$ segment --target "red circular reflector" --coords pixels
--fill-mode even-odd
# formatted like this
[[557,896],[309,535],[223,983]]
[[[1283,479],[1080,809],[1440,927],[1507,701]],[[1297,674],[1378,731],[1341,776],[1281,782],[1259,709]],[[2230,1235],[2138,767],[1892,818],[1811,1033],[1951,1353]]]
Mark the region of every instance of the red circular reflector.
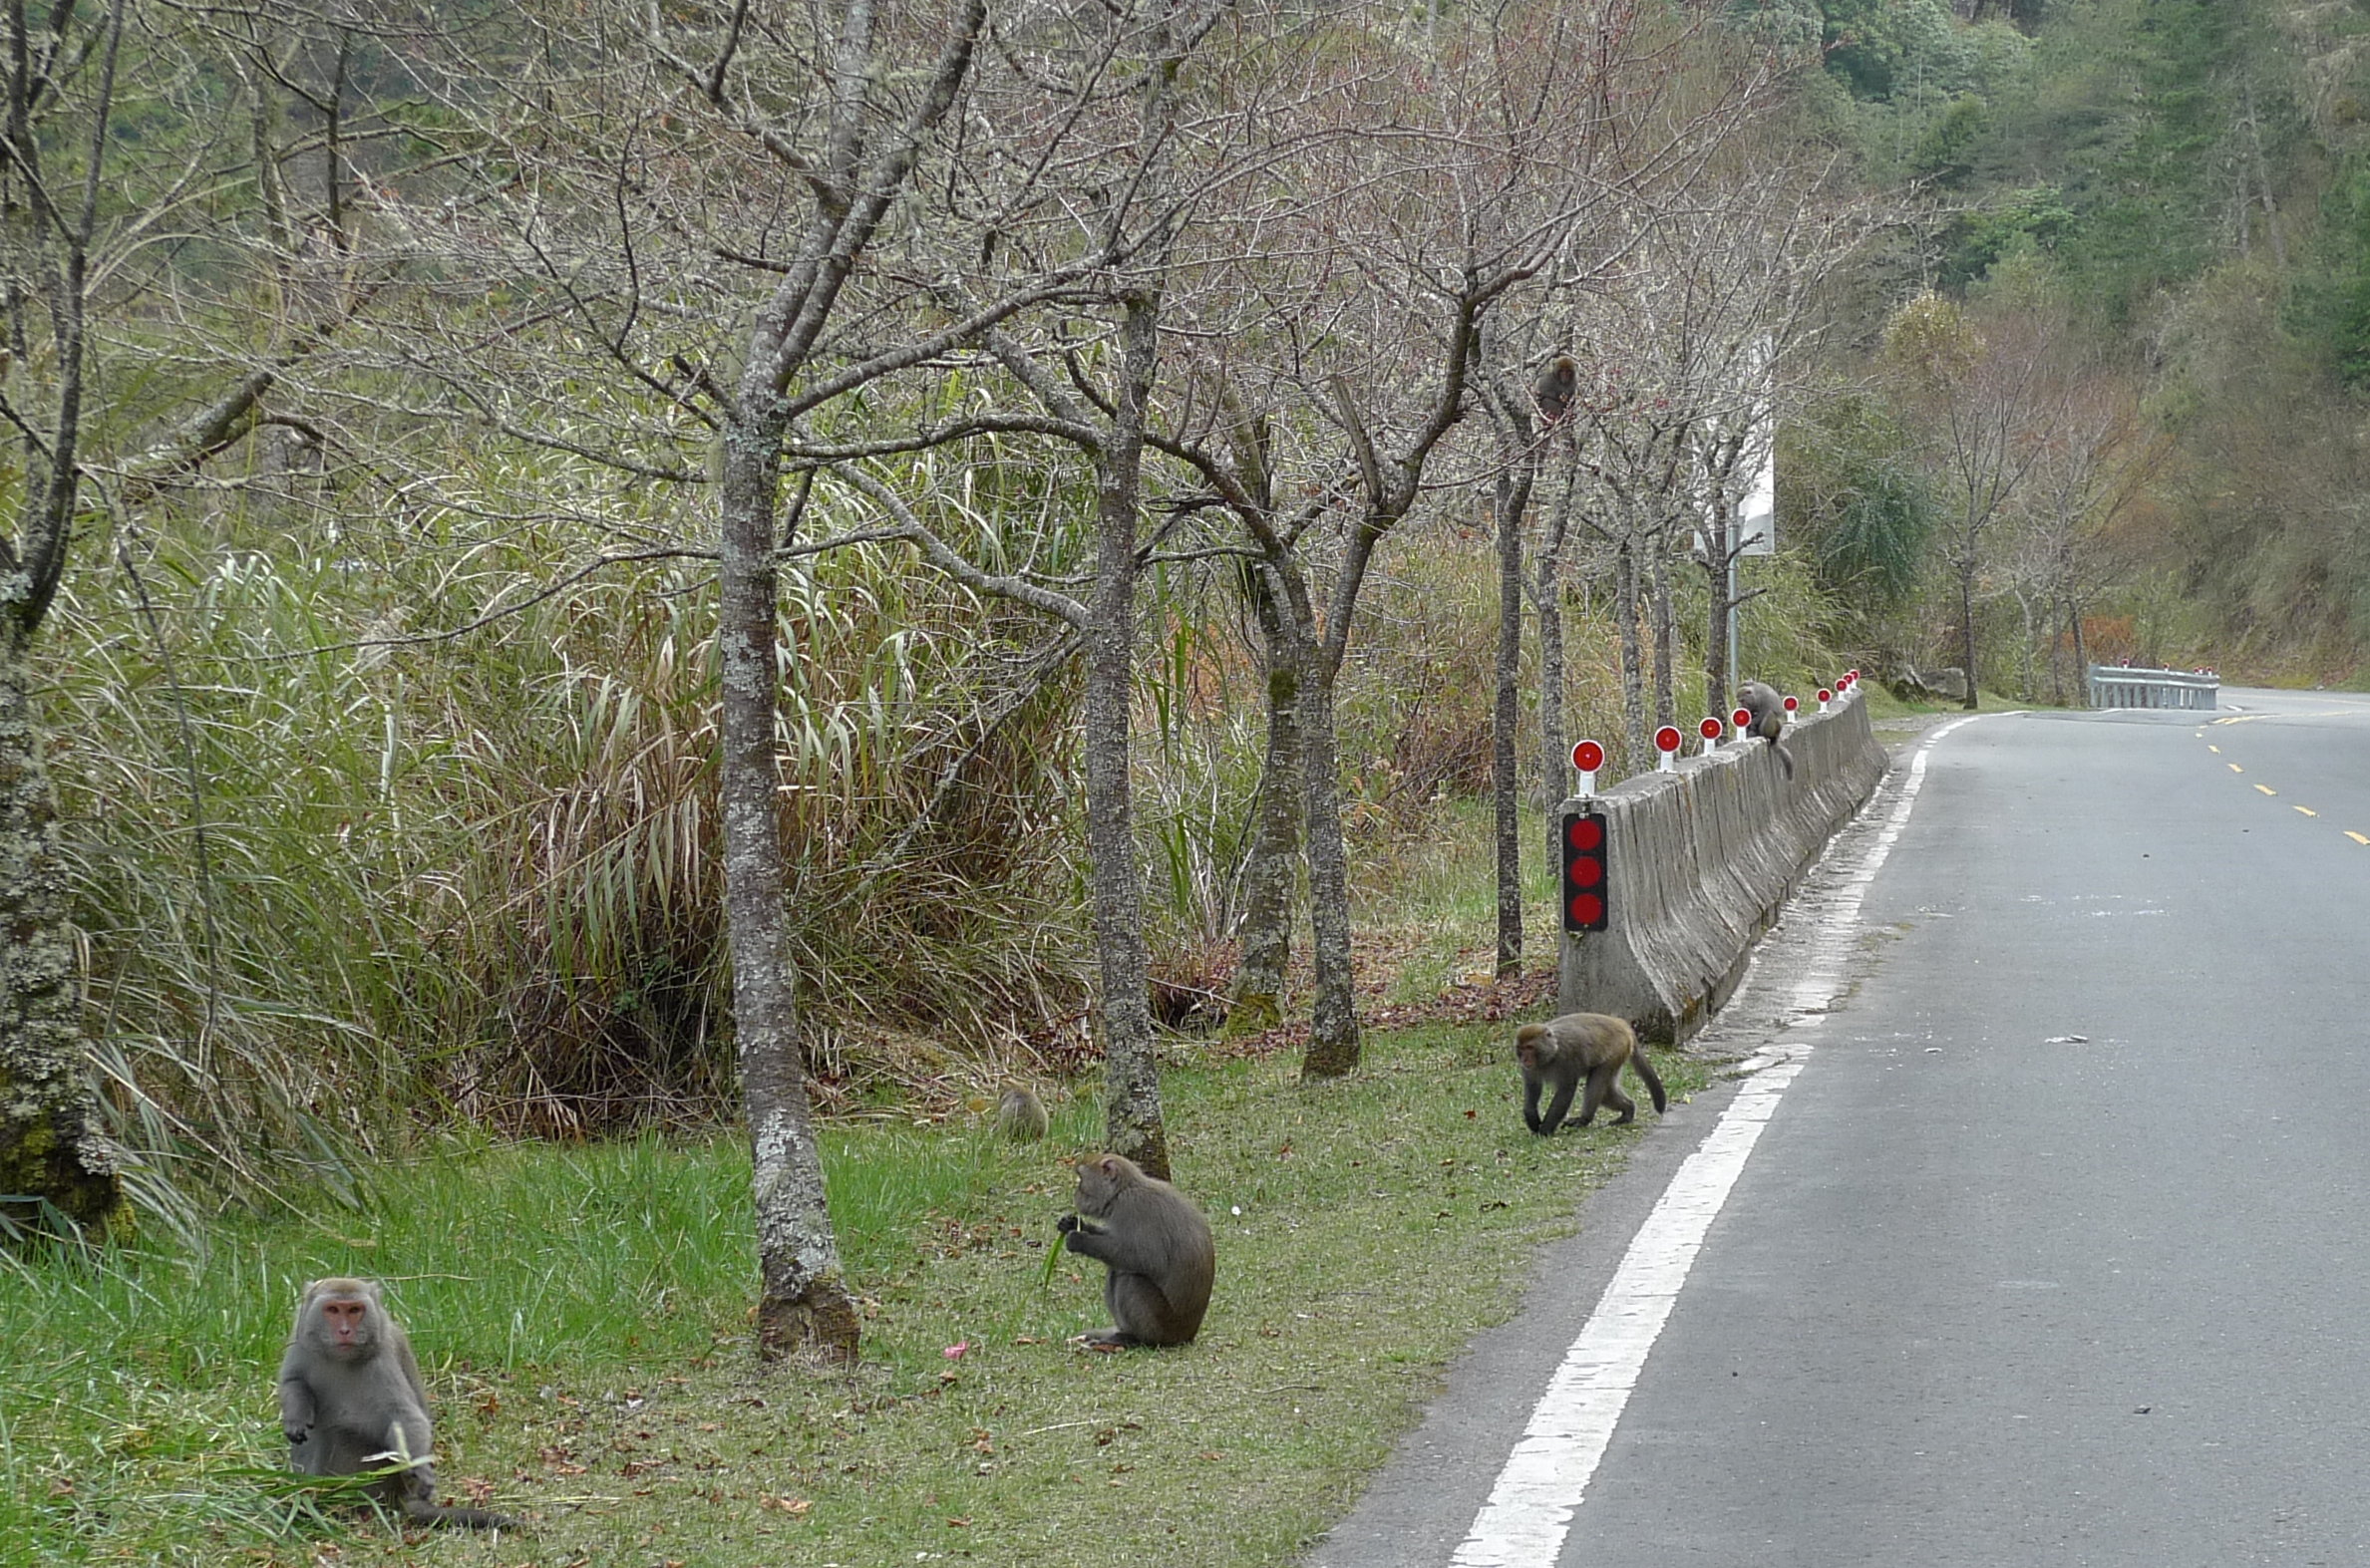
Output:
[[1822,688],[1818,694],[1818,699],[1823,703],[1831,701],[1833,694],[1830,690]]
[[1792,696],[1787,696],[1784,700],[1783,707],[1789,713],[1793,713],[1799,710],[1799,700]]
[[1591,857],[1579,857],[1568,863],[1565,874],[1567,884],[1574,887],[1591,888],[1598,886],[1604,878],[1604,867],[1601,860]]
[[1707,717],[1699,723],[1699,732],[1704,739],[1717,740],[1722,733],[1723,727],[1719,718]]
[[1738,708],[1732,713],[1731,720],[1732,726],[1740,731],[1748,728],[1752,722],[1752,717],[1749,711],[1743,708]]
[[1680,733],[1675,727],[1665,726],[1657,730],[1654,739],[1656,747],[1661,751],[1668,752],[1676,751],[1680,744]]
[[1603,918],[1604,905],[1601,898],[1593,894],[1579,894],[1569,901],[1569,911],[1574,923],[1583,926],[1593,925]]
[[1567,841],[1574,850],[1592,851],[1599,847],[1603,840],[1603,825],[1600,819],[1592,817],[1578,817],[1571,822],[1567,835]]
[[1583,741],[1574,747],[1572,753],[1573,766],[1579,771],[1593,773],[1600,769],[1604,760],[1603,747],[1592,741]]

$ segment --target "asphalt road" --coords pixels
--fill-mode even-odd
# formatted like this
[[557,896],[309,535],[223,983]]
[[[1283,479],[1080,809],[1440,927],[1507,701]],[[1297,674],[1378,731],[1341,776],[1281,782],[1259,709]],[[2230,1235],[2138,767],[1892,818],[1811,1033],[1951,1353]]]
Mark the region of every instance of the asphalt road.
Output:
[[[1549,1251],[1523,1317],[1479,1343],[1391,1469],[1310,1560],[1321,1568],[1435,1568],[1456,1561],[1914,1568],[2370,1563],[2370,696],[2226,691],[2215,714],[1990,715],[1935,740],[1890,853],[1839,915],[1808,909],[1756,961],[1763,1024],[1730,1023],[1733,1050],[1774,1047],[1785,1067],[1673,1110],[1617,1183],[1585,1208],[1583,1233]],[[1730,1105],[1777,1097],[1714,1211],[1577,1494],[1558,1499],[1568,1530],[1546,1556],[1475,1543],[1526,1420],[1537,1431],[1545,1389],[1657,1202]],[[1850,954],[1851,991],[1809,1018],[1766,1000],[1820,939]]]

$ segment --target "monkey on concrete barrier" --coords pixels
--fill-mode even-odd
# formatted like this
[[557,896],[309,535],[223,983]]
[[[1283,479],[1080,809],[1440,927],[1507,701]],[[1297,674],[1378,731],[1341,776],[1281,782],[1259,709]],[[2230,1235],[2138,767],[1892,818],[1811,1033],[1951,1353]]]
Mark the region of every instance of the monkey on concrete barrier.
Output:
[[[1631,1122],[1636,1106],[1616,1083],[1622,1064],[1629,1063],[1645,1083],[1658,1114],[1666,1110],[1667,1098],[1664,1087],[1626,1021],[1603,1014],[1572,1013],[1541,1024],[1525,1024],[1517,1031],[1515,1053],[1524,1081],[1524,1122],[1533,1133],[1551,1135],[1562,1123],[1579,1081],[1585,1076],[1587,1087],[1576,1125],[1589,1126],[1599,1105],[1610,1103],[1618,1112],[1616,1124]],[[1552,1085],[1553,1094],[1544,1118],[1538,1112],[1541,1087]]]
[[1739,690],[1738,703],[1750,716],[1749,733],[1764,738],[1783,766],[1786,776],[1791,780],[1795,771],[1794,761],[1779,741],[1785,722],[1784,700],[1774,689],[1760,682],[1746,682]]
[[1016,1141],[1036,1141],[1046,1136],[1050,1128],[1050,1116],[1039,1097],[1025,1086],[1010,1086],[1002,1093],[997,1113],[996,1127],[1004,1137]]
[[1127,1157],[1105,1152],[1079,1164],[1074,1215],[1065,1215],[1056,1223],[1067,1249],[1107,1264],[1106,1301],[1115,1325],[1083,1336],[1089,1347],[1184,1346],[1193,1340],[1205,1313],[1214,1278],[1214,1247],[1211,1231],[1199,1208],[1166,1181],[1150,1176]]
[[400,1461],[410,1466],[369,1488],[377,1499],[410,1523],[478,1529],[519,1528],[516,1520],[484,1509],[436,1505],[432,1431],[424,1385],[406,1333],[388,1313],[377,1281],[334,1277],[311,1282],[304,1291],[277,1379],[281,1419],[295,1469],[313,1475],[352,1475]]

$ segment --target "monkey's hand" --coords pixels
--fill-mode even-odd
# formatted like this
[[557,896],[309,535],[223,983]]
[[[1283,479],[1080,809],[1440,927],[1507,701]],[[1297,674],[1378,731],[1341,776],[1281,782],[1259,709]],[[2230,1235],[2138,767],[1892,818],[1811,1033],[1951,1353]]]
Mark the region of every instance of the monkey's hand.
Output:
[[1056,1225],[1057,1232],[1066,1236],[1080,1229],[1080,1222],[1078,1216],[1073,1213],[1066,1213],[1058,1218]]
[[304,1443],[309,1437],[311,1428],[309,1424],[300,1426],[283,1424],[283,1434],[292,1446]]

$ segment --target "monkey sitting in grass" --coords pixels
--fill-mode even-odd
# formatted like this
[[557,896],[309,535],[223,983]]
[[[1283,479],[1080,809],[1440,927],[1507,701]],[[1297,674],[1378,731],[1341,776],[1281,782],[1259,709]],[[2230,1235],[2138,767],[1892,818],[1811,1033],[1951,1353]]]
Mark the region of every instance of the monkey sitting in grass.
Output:
[[481,1529],[518,1529],[517,1520],[483,1509],[436,1505],[432,1428],[424,1384],[404,1330],[388,1313],[378,1281],[329,1277],[306,1286],[277,1378],[282,1424],[296,1470],[315,1476],[355,1475],[402,1461],[408,1466],[369,1488],[376,1499],[411,1524]]
[[1098,1349],[1185,1345],[1194,1339],[1206,1310],[1214,1279],[1214,1246],[1211,1231],[1200,1209],[1166,1181],[1150,1176],[1127,1157],[1107,1152],[1080,1161],[1074,1215],[1065,1215],[1056,1223],[1066,1249],[1106,1263],[1106,1301],[1115,1325],[1084,1335],[1085,1344]]

